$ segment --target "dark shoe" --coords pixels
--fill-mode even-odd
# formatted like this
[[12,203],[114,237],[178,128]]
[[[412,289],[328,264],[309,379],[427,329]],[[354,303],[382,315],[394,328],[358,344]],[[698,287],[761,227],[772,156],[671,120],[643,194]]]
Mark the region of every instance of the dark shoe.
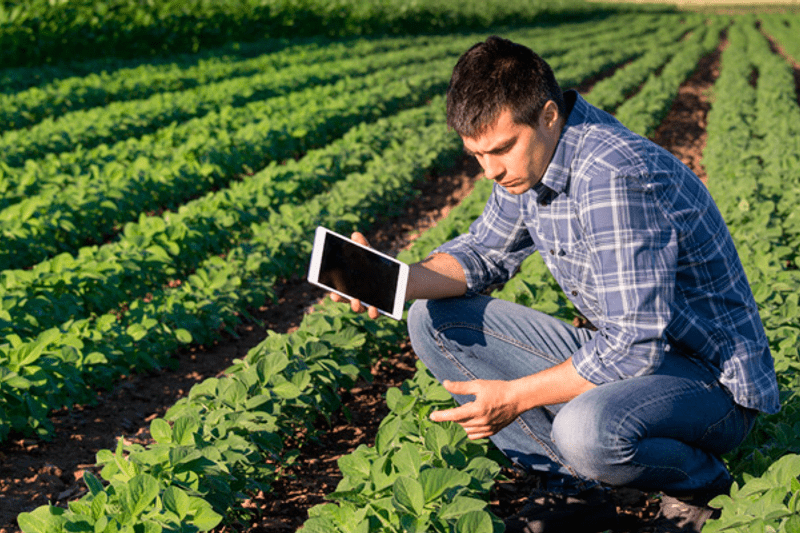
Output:
[[505,521],[506,533],[596,533],[617,527],[619,519],[615,505],[608,490],[600,487],[594,487],[573,496],[567,496],[543,492],[538,492],[531,495],[531,501],[518,513]]

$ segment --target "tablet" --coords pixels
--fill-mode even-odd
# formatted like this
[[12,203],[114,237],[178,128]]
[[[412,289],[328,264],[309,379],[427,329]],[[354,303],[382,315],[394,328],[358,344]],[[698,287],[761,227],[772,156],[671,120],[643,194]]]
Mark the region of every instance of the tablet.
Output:
[[375,307],[381,313],[398,320],[402,318],[409,271],[408,265],[373,249],[359,244],[348,238],[322,227],[316,229],[308,276],[309,282],[350,299],[358,299],[366,305]]

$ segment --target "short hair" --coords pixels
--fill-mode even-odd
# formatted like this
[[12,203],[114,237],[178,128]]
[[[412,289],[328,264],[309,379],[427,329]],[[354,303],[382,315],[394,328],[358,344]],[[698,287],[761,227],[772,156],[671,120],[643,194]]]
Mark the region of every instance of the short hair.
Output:
[[562,91],[550,66],[530,48],[496,36],[491,36],[484,42],[475,44],[460,57],[454,69],[447,91],[447,125],[464,138],[480,136],[497,118],[505,108],[509,108],[515,122],[535,127],[541,112],[548,100],[554,100],[562,117],[566,115],[566,107]]

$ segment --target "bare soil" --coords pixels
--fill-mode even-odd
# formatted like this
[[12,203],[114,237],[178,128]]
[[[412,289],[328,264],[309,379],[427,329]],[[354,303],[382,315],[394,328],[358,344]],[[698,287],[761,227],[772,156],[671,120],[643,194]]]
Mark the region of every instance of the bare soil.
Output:
[[[278,304],[253,311],[261,323],[240,325],[237,338],[226,338],[212,346],[200,346],[177,353],[175,369],[125,377],[109,391],[99,391],[97,405],[82,405],[54,413],[55,435],[50,443],[29,439],[15,439],[0,445],[0,533],[19,531],[15,516],[49,502],[61,506],[85,493],[82,474],[93,466],[98,449],[113,449],[118,439],[147,443],[149,422],[186,394],[193,385],[209,377],[221,375],[234,359],[242,357],[263,339],[267,330],[286,332],[295,330],[301,319],[324,294],[298,278],[283,280]],[[249,503],[257,517],[252,523],[224,528],[257,532],[294,532],[302,525],[311,506],[324,502],[324,495],[333,491],[340,477],[335,460],[361,444],[371,445],[378,425],[387,412],[383,399],[386,390],[413,375],[415,356],[406,343],[390,359],[379,362],[372,368],[373,382],[364,382],[343,396],[352,415],[351,421],[339,416],[321,441],[303,446],[300,460],[290,468],[288,474],[266,494],[259,494]],[[463,158],[450,172],[429,176],[418,199],[401,217],[388,221],[366,236],[377,249],[396,252],[410,245],[414,235],[433,225],[470,192],[481,171],[473,159]],[[707,95],[719,71],[719,50],[701,61],[696,72],[682,87],[672,109],[655,136],[655,141],[668,148],[705,179],[700,160],[705,142],[705,118],[710,106]],[[523,505],[526,495],[539,481],[533,476],[523,476],[507,470],[508,480],[498,484],[492,496],[492,510],[500,517],[510,516]],[[640,525],[629,531],[654,532],[647,522],[658,506],[655,497],[634,491],[617,491],[616,496],[620,510],[637,519]]]

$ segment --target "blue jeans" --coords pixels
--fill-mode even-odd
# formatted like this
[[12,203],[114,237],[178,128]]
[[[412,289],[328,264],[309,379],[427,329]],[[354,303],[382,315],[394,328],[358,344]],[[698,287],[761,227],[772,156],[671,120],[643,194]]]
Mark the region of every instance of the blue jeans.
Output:
[[[550,473],[553,478],[565,480],[565,492],[578,491],[598,483],[679,494],[725,485],[731,478],[720,456],[739,445],[751,428],[757,412],[740,407],[707,369],[688,358],[671,352],[660,369],[654,374],[603,384],[564,404],[552,405],[527,411],[491,439],[510,460],[528,470]],[[476,379],[511,380],[542,371],[563,361],[597,333],[579,328],[529,308],[484,296],[415,301],[409,313],[408,323],[413,349],[438,380],[462,381]],[[459,404],[472,400],[472,396],[455,396]]]

